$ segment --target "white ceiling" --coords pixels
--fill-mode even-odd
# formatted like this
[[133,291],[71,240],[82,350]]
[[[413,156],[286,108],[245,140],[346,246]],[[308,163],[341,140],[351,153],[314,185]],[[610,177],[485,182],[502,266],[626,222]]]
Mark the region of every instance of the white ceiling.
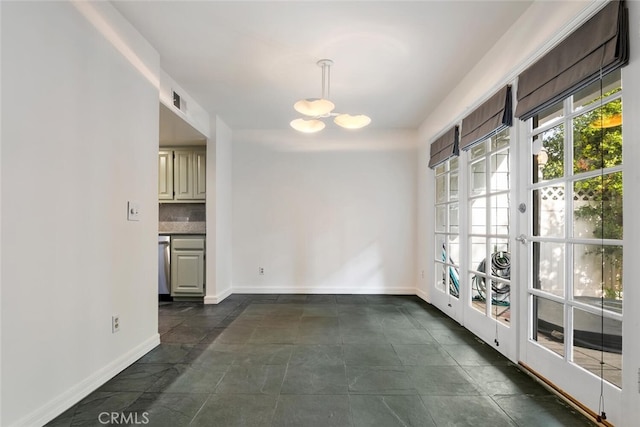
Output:
[[532,2],[528,0],[508,1],[443,1],[256,1],[111,1],[115,6],[161,54],[161,68],[175,80],[206,110],[221,117],[232,129],[280,129],[299,116],[291,107],[297,99],[321,96],[321,69],[315,65],[317,60],[327,57],[335,62],[331,70],[331,99],[339,112],[362,113],[372,117],[372,127],[382,129],[415,129],[464,76]]

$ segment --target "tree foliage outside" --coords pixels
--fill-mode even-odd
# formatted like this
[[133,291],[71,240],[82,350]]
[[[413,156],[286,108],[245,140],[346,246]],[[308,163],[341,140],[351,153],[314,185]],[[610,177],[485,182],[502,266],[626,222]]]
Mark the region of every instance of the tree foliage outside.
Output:
[[[622,165],[622,127],[621,123],[622,107],[621,99],[617,99],[602,106],[577,117],[573,121],[573,174],[577,175],[583,173]],[[623,195],[622,172],[601,174],[588,179],[574,181],[573,188],[574,200],[586,201],[586,203],[576,203],[574,217],[591,225],[593,237],[599,239],[623,239]],[[564,157],[565,130],[563,125],[559,125],[541,134],[548,161],[541,169],[541,179],[546,180],[563,177],[565,172]],[[604,289],[606,298],[615,299],[622,299],[622,247],[605,245],[596,252],[592,250],[591,254],[602,254],[612,273],[605,278]],[[619,88],[604,95],[605,97],[620,90]]]

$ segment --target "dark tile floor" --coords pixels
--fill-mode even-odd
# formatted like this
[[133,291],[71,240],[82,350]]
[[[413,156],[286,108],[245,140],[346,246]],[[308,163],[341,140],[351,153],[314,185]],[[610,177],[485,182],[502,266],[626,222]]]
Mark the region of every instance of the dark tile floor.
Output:
[[53,426],[100,426],[106,420],[104,412],[120,414],[119,424],[180,427],[188,425],[221,427],[244,426],[293,426],[297,427],[370,426],[587,426],[593,424],[554,396],[494,350],[436,309],[413,296],[347,295],[233,295],[217,306],[192,303],[159,303],[159,326],[162,344],[49,424]]

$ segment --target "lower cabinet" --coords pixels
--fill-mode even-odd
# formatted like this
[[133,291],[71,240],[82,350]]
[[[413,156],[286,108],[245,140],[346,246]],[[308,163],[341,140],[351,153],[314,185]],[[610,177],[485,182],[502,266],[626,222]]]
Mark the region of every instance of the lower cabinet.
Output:
[[205,240],[204,236],[174,236],[171,240],[171,295],[176,297],[185,296],[204,296],[205,269]]

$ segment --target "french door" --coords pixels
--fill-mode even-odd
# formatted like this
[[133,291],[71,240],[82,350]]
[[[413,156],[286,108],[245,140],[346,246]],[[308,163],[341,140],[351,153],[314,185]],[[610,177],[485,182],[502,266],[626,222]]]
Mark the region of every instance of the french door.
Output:
[[508,128],[474,145],[464,154],[466,178],[466,202],[464,206],[466,225],[462,238],[466,244],[464,272],[465,293],[462,307],[465,327],[512,360],[516,359],[516,330],[517,311],[511,284],[512,262],[512,229],[511,190],[515,188],[512,170],[514,161],[511,128]]
[[619,71],[585,88],[520,125],[519,138],[522,148],[519,158],[519,198],[517,258],[520,268],[519,281],[526,285],[518,301],[522,309],[519,358],[523,363],[597,414],[610,413],[609,420],[615,424],[620,413],[620,391],[622,375],[622,303],[624,294],[622,284],[623,243],[622,212],[622,87]]
[[511,286],[512,228],[511,192],[515,185],[515,176],[511,173],[514,161],[512,139],[512,129],[508,128],[474,145],[458,157],[453,157],[435,168],[435,237],[434,241],[435,265],[435,294],[432,298],[434,304],[490,345],[512,360],[517,360],[516,319],[517,310]]

